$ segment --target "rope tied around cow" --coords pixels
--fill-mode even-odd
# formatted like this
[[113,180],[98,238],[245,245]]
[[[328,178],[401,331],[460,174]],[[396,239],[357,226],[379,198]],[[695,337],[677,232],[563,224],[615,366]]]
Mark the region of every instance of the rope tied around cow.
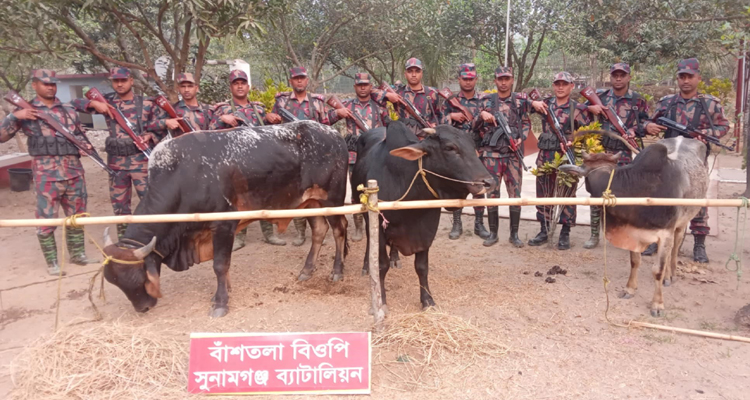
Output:
[[[737,207],[736,226],[735,233],[736,235],[734,248],[732,253],[725,264],[726,269],[737,274],[737,288],[739,288],[739,284],[742,276],[742,255],[744,246],[747,223],[747,211],[750,206],[750,201],[745,197],[743,196],[739,198],[742,202],[741,206]],[[740,212],[741,208],[744,212],[742,234],[740,239]],[[729,265],[732,260],[736,263],[733,268]]]
[[611,191],[611,186],[615,170],[616,169],[612,169],[606,190],[602,194],[603,201],[602,208],[602,230],[605,236],[603,246],[604,269],[603,274],[603,282],[606,299],[605,318],[609,324],[620,327],[626,327],[628,326],[611,321],[608,315],[608,313],[610,306],[610,301],[608,291],[608,286],[610,282],[608,278],[607,248],[606,231],[606,208],[616,206],[617,202],[617,198]]

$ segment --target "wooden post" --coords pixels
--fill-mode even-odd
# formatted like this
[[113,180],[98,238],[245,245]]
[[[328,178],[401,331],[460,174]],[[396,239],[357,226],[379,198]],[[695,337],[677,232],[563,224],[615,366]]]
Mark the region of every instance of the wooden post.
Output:
[[368,212],[369,224],[369,252],[368,256],[371,293],[371,308],[375,324],[375,332],[380,332],[384,328],[383,324],[385,313],[382,300],[380,279],[379,262],[379,212],[372,209],[377,210],[378,202],[377,190],[378,185],[376,180],[368,180],[367,184],[368,202],[369,208]]

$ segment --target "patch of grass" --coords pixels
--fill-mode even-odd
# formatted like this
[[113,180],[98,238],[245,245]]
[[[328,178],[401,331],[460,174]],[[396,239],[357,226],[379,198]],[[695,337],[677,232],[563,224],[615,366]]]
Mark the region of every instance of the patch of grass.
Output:
[[660,344],[670,344],[675,343],[675,339],[674,336],[668,335],[660,335],[649,333],[647,333],[642,336],[646,339]]
[[715,323],[707,321],[700,321],[699,325],[699,329],[707,331],[715,331],[720,328],[715,324]]

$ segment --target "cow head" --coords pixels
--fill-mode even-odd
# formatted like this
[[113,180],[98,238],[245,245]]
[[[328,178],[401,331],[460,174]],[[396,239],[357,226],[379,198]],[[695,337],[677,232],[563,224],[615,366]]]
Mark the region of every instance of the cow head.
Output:
[[592,171],[599,170],[608,173],[617,166],[617,163],[621,156],[620,152],[615,154],[601,153],[589,154],[584,151],[582,155],[583,161],[583,166],[572,165],[568,164],[561,165],[559,169],[566,173],[582,177],[587,177]]
[[[153,251],[156,243],[156,236],[145,246],[131,248],[122,243],[114,244],[109,235],[109,227],[104,230],[104,253],[113,259],[104,266],[104,276],[107,281],[121,289],[130,301],[137,312],[145,312],[156,305],[157,298],[161,297],[159,273],[156,262],[145,262],[146,257]],[[119,262],[124,260],[126,263]]]
[[496,180],[492,177],[477,156],[474,144],[468,135],[449,125],[441,125],[434,129],[428,128],[422,131],[427,134],[425,140],[389,151],[391,155],[410,160],[417,160],[422,158],[424,169],[449,178],[472,183],[462,183],[427,175],[431,182],[435,182],[433,188],[445,198],[465,198],[467,193],[478,195],[494,190],[497,184]]

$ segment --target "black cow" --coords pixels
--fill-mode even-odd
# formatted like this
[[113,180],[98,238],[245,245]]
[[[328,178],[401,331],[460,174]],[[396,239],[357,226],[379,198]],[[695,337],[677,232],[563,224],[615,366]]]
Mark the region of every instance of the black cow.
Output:
[[[153,152],[149,165],[149,182],[147,192],[134,214],[206,213],[266,209],[285,209],[342,206],[345,200],[348,154],[345,142],[334,129],[312,121],[303,121],[283,125],[191,133],[159,144]],[[105,232],[106,254],[121,260],[143,260],[139,265],[109,263],[104,272],[106,279],[124,292],[137,311],[144,312],[155,305],[160,294],[159,276],[162,262],[175,271],[187,270],[193,264],[212,259],[218,283],[210,316],[223,317],[228,311],[228,277],[234,234],[252,220],[174,223],[130,224],[119,243],[113,244]],[[315,269],[314,265],[330,222],[334,233],[336,249],[332,279],[341,280],[346,249],[346,219],[341,216],[308,218],[313,234],[312,245],[299,279],[308,279]],[[279,232],[285,230],[291,219],[270,220],[279,225]]]
[[[422,158],[423,168],[449,178],[473,183],[462,183],[444,179],[430,174],[426,174],[426,179],[441,199],[465,199],[469,193],[478,195],[494,188],[497,183],[477,157],[471,137],[452,127],[443,124],[435,129],[424,129],[428,136],[422,142],[403,122],[395,121],[388,124],[387,128],[376,128],[363,135],[358,142],[358,155],[351,180],[353,198],[357,196],[356,187],[372,179],[377,180],[379,188],[378,199],[385,201],[395,201],[405,194],[418,169],[418,159]],[[428,282],[428,253],[437,232],[441,212],[439,208],[426,209],[383,211],[380,218],[381,224],[379,231],[379,263],[383,304],[386,302],[384,279],[390,267],[386,244],[406,255],[415,254],[415,268],[419,278],[421,303],[424,309],[435,304],[430,292]],[[403,201],[435,199],[421,178],[417,179]],[[368,271],[369,239],[363,270]],[[386,228],[382,229],[383,215],[388,222]]]
[[[584,154],[584,167],[565,165],[560,167],[563,171],[586,177],[586,190],[594,197],[600,197],[607,187],[613,168],[614,172],[610,189],[616,197],[636,197],[702,199],[706,197],[708,182],[707,164],[705,160],[706,146],[698,140],[677,137],[662,140],[644,149],[629,166],[615,167],[620,154]],[[655,290],[651,307],[651,315],[657,318],[664,315],[662,285],[669,286],[676,268],[677,254],[689,222],[701,209],[696,206],[616,206],[606,208],[606,239],[615,246],[630,251],[631,271],[627,285],[619,297],[632,299],[637,288],[637,271],[641,262],[641,253],[651,243],[658,243],[659,260],[652,269],[655,282]]]

